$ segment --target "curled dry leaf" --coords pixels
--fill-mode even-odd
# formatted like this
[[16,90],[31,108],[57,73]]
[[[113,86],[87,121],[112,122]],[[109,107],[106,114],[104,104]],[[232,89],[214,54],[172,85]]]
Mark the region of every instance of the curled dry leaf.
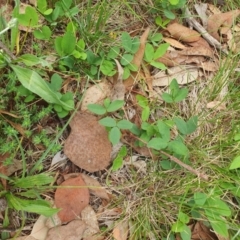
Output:
[[178,23],[174,22],[174,23],[168,25],[168,27],[166,29],[172,37],[176,39],[177,40],[188,43],[189,42],[194,42],[199,40],[200,36],[200,35],[197,31],[193,30],[190,29]]
[[115,240],[127,240],[128,235],[129,231],[129,226],[128,221],[121,221],[123,222],[118,223],[114,229],[113,230],[113,236]]
[[[135,54],[133,59],[132,64],[134,64],[139,68],[140,68],[144,55],[145,47],[146,43],[150,30],[150,28],[147,28],[142,35],[140,39],[140,45],[138,50]],[[130,76],[124,81],[124,85],[126,89],[128,89],[133,86],[135,81],[136,81],[136,76],[137,78],[138,74],[137,72],[132,72]]]
[[123,71],[124,71],[122,67],[116,59],[115,61],[117,65],[118,71],[118,76],[117,81],[114,85],[112,90],[111,97],[110,96],[111,101],[118,100],[124,100],[125,92],[125,87],[123,83]]
[[105,191],[105,187],[104,189],[97,180],[87,175],[83,174],[81,174],[82,177],[84,181],[90,192],[91,193],[96,196],[103,199],[109,200],[109,197],[106,190]]
[[233,24],[236,17],[240,14],[240,10],[234,10],[229,12],[216,14],[213,15],[208,18],[207,30],[213,37],[219,41],[220,41],[220,37],[218,33],[218,32],[221,26],[225,28],[225,32],[227,32],[227,30],[231,28],[232,24]]
[[214,233],[210,231],[210,229],[205,226],[202,222],[197,222],[192,228],[192,235],[191,239],[194,240],[204,239],[207,240],[212,240],[216,239],[215,235]]
[[57,190],[56,189],[55,196],[55,203],[56,207],[61,209],[58,213],[60,220],[64,223],[68,222],[77,218],[80,214],[83,209],[88,205],[89,201],[89,191],[84,182],[81,176],[79,176],[75,178],[71,178],[63,182]]
[[52,228],[49,230],[47,235],[46,240],[71,240],[77,240],[82,239],[83,235],[84,232],[86,228],[86,224],[81,220],[73,220],[68,224],[63,226],[59,226]]
[[181,43],[175,39],[166,37],[164,37],[163,40],[168,43],[173,47],[175,48],[182,49],[186,48],[186,46],[185,46]]
[[86,113],[77,112],[74,117],[70,123],[71,129],[70,135],[65,142],[64,148],[64,152],[73,163],[79,167],[84,169],[90,172],[93,172],[105,169],[110,163],[110,158],[112,147],[110,142],[108,138],[108,134],[106,130],[103,126],[99,124],[96,117],[90,114]]
[[81,217],[84,222],[86,225],[86,229],[83,236],[85,238],[91,237],[92,236],[100,231],[97,218],[95,213],[91,206],[88,205],[88,206],[83,209],[81,213]]
[[86,111],[89,104],[94,104],[96,103],[100,104],[105,98],[110,96],[112,87],[111,86],[108,82],[104,81],[103,82],[96,84],[88,88],[85,93],[82,100],[81,109],[82,111]]
[[45,239],[47,235],[47,233],[49,229],[46,225],[46,223],[49,218],[42,215],[41,215],[34,224],[34,225],[31,232],[30,236],[34,237],[36,239],[41,240],[45,240]]
[[215,109],[221,111],[221,110],[225,110],[226,108],[226,104],[220,101],[212,101],[208,103],[207,104],[207,108],[211,109]]
[[211,52],[212,50],[212,49],[209,44],[204,38],[200,37],[198,41],[189,43],[188,44],[193,47],[204,47],[210,50]]
[[182,66],[178,66],[170,69],[171,73],[167,75],[163,72],[160,72],[154,75],[153,78],[153,86],[158,86],[162,87],[165,86],[169,86],[170,82],[175,78],[180,85],[189,83],[194,81],[199,78],[200,74],[201,76],[200,70],[196,67]]

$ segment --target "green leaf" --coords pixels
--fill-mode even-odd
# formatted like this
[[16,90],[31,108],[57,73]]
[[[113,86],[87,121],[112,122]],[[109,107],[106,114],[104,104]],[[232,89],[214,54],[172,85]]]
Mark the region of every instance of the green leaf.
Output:
[[135,72],[138,70],[138,66],[132,63],[131,63],[127,65],[128,69]]
[[184,240],[191,240],[191,234],[192,236],[191,232],[190,227],[189,228],[186,224],[182,232],[180,232],[181,239]]
[[47,1],[45,0],[37,0],[37,6],[38,10],[42,13],[47,9]]
[[33,33],[35,38],[42,40],[49,40],[52,34],[52,33],[51,29],[47,26],[43,26],[40,30],[34,30],[34,32]]
[[77,43],[76,45],[78,49],[78,50],[83,51],[85,50],[85,43],[83,39],[80,39]]
[[156,33],[151,37],[151,41],[158,42],[163,38],[163,35],[160,33]]
[[121,41],[122,45],[126,52],[130,52],[131,54],[132,48],[132,40],[130,36],[127,32],[123,32],[121,37]]
[[50,88],[54,91],[59,91],[61,88],[63,80],[59,74],[55,73],[54,73],[51,78]]
[[187,97],[188,93],[188,89],[187,88],[183,88],[179,90],[177,94],[174,98],[174,102],[176,102],[176,103],[181,101]]
[[121,167],[122,169],[123,163],[123,158],[119,157],[116,157],[113,161],[113,163],[111,169],[114,171],[116,171],[120,169]]
[[127,149],[125,145],[124,146],[123,145],[119,151],[117,156],[122,158],[126,156],[127,154]]
[[140,44],[140,40],[137,38],[133,38],[132,40],[132,44],[131,53],[134,54],[138,51]]
[[149,63],[153,60],[154,54],[154,50],[153,46],[149,43],[147,43],[145,47],[144,56],[144,60]]
[[117,126],[121,129],[128,129],[128,130],[132,128],[133,124],[129,121],[124,119],[122,120],[120,120],[117,124]]
[[67,104],[59,99],[59,95],[55,92],[51,90],[47,83],[43,80],[39,74],[34,71],[30,70],[31,69],[24,68],[17,66],[11,64],[10,66],[13,70],[17,76],[22,85],[26,88],[32,92],[36,94],[49,103],[52,103],[61,105],[64,109],[69,111],[73,109],[73,106]]
[[169,103],[173,103],[174,101],[173,97],[171,97],[173,96],[168,93],[164,93],[162,94],[162,98],[165,102]]
[[193,133],[196,129],[197,128],[197,124],[198,118],[197,116],[195,116],[191,117],[186,123],[183,119],[177,117],[173,117],[175,118],[173,119],[178,129],[181,133],[185,135]]
[[17,15],[17,18],[20,24],[27,27],[35,27],[38,23],[38,15],[36,11],[33,7],[29,6],[27,6],[25,10],[25,12],[26,13]]
[[231,170],[235,169],[240,168],[240,156],[238,156],[234,158],[230,165],[229,170]]
[[139,136],[141,134],[141,130],[138,128],[136,124],[133,124],[131,130],[130,128],[130,132],[137,136]]
[[162,160],[160,163],[160,164],[164,171],[165,170],[169,170],[173,169],[174,165],[172,161],[168,160]]
[[19,178],[15,179],[13,183],[15,187],[24,188],[34,188],[40,186],[42,186],[50,184],[54,181],[54,178],[48,174],[42,173],[40,174],[35,175],[31,176],[28,176],[23,178]]
[[108,60],[103,60],[102,64],[100,65],[100,69],[103,74],[107,76],[113,76],[116,72],[113,62]]
[[114,100],[114,101],[110,103],[109,107],[107,108],[107,112],[114,112],[118,110],[123,107],[125,103],[124,100]]
[[177,5],[179,2],[179,0],[168,0],[171,5]]
[[167,18],[172,20],[175,19],[175,14],[173,12],[166,9],[164,9],[164,14]]
[[223,237],[224,237],[228,238],[229,236],[228,232],[228,228],[227,224],[223,221],[219,221],[214,219],[209,219],[211,225],[214,231]]
[[153,59],[154,60],[155,60],[161,57],[165,54],[167,50],[170,45],[169,43],[163,43],[165,44],[161,44],[157,49],[154,54]]
[[183,156],[187,156],[189,155],[189,151],[185,144],[180,141],[176,140],[170,142],[169,141],[168,146],[175,154]]
[[38,57],[34,55],[30,54],[26,54],[22,55],[17,59],[22,62],[26,65],[29,66],[33,66],[39,64],[41,61],[42,60]]
[[105,108],[107,109],[109,106],[111,102],[109,98],[107,98],[103,101],[105,102],[103,103]]
[[106,109],[102,106],[98,104],[89,104],[87,107],[89,111],[90,111],[98,115],[102,115],[106,113]]
[[8,202],[11,208],[13,208],[17,210],[18,211],[22,211],[31,212],[46,216],[47,217],[49,217],[55,214],[59,211],[59,209],[55,209],[50,207],[50,205],[47,201],[41,200],[28,200],[19,198],[15,196],[10,193],[7,193],[6,196]]
[[124,66],[123,78],[124,80],[128,78],[131,74],[130,70],[127,65],[125,68]]
[[163,63],[154,61],[151,61],[150,64],[151,65],[157,68],[162,70],[166,70],[167,68]]
[[53,107],[56,112],[58,112],[58,113],[63,111],[63,109],[60,105],[56,104],[55,103]]
[[186,225],[180,221],[177,221],[177,222],[173,224],[171,230],[176,233],[184,231]]
[[148,107],[148,99],[145,97],[141,95],[136,95],[136,98],[139,105],[140,106],[143,108]]
[[198,118],[197,116],[193,116],[186,122],[187,126],[187,134],[191,134],[192,133],[197,129],[198,122]]
[[142,121],[147,121],[149,119],[150,113],[150,109],[147,105],[147,107],[143,108],[141,116]]
[[194,200],[197,205],[202,206],[204,205],[207,199],[207,195],[205,193],[197,192],[195,193],[194,194]]
[[168,144],[167,143],[164,139],[160,138],[153,138],[148,142],[147,147],[152,148],[158,150],[160,150],[166,148]]
[[113,118],[109,117],[106,117],[100,120],[99,121],[100,124],[106,127],[115,127],[117,124],[115,120]]
[[118,127],[114,127],[110,130],[109,135],[109,139],[112,144],[115,145],[118,143],[119,143],[121,136],[121,132]]
[[158,130],[161,135],[161,136],[166,142],[170,141],[170,128],[164,121],[160,120],[158,120],[157,123]]
[[60,111],[62,112],[57,112],[57,114],[59,118],[63,118],[67,116],[69,112],[65,110]]
[[131,63],[133,59],[134,56],[130,54],[124,54],[121,59],[120,61],[121,65],[125,66]]
[[176,117],[173,118],[173,119],[176,125],[178,130],[183,134],[186,135],[188,132],[188,128],[186,123],[183,119]]
[[182,222],[186,224],[187,223],[189,222],[189,216],[186,214],[180,211],[178,215],[178,219]]
[[213,216],[213,218],[216,214],[218,217],[218,215],[230,217],[231,215],[231,211],[228,205],[223,201],[217,197],[211,197],[207,199],[204,206],[206,206],[205,211],[209,216]]
[[120,52],[120,48],[116,47],[112,47],[108,53],[107,58],[108,59],[116,59]]
[[56,37],[54,42],[54,46],[56,51],[59,56],[63,56],[64,54],[61,46],[62,38],[63,37]]
[[61,48],[63,52],[65,55],[69,55],[74,51],[76,44],[76,38],[73,33],[69,31],[70,32],[67,32],[63,35],[61,43]]

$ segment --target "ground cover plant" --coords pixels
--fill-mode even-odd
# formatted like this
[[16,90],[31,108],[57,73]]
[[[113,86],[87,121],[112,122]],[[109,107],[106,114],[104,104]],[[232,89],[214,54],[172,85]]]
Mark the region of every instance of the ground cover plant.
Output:
[[240,201],[239,112],[239,20],[239,4],[231,1],[220,7],[220,3],[187,2],[183,0],[125,1],[65,1],[22,1],[1,1],[0,20],[0,177],[0,239],[59,239],[59,235],[66,239],[184,239],[240,239],[239,205]]

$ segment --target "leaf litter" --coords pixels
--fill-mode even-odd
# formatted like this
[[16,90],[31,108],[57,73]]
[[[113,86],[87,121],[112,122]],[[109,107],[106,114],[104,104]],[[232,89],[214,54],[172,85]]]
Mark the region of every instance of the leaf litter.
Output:
[[[85,113],[88,104],[101,102],[105,98],[111,96],[117,96],[112,98],[119,98],[123,99],[125,92],[121,90],[120,98],[118,94],[118,84],[123,89],[121,80],[113,87],[107,82],[100,82],[87,89],[81,107],[81,112],[77,112],[70,124],[71,128],[71,133],[65,143],[64,152],[75,165],[89,172],[94,172],[105,169],[109,166],[111,159],[110,155],[112,147],[108,139],[107,134],[97,123],[97,118],[91,114]],[[170,43],[173,48],[169,50],[167,54],[159,60],[170,67],[166,72],[160,71],[157,73],[147,69],[151,75],[147,78],[150,83],[149,91],[152,87],[164,87],[169,85],[171,79],[176,78],[179,84],[188,84],[201,78],[205,78],[209,75],[203,74],[203,71],[210,71],[214,72],[218,70],[219,66],[218,60],[215,53],[197,31],[187,28],[180,24],[172,23],[167,29],[170,36],[163,37],[165,41]],[[48,235],[46,239],[58,239],[60,235],[64,239],[80,239],[72,233],[77,231],[79,236],[84,236],[86,228],[89,222],[89,215],[94,221],[92,233],[90,229],[89,235],[97,233],[99,230],[98,222],[94,210],[88,205],[89,199],[89,195],[88,191],[98,197],[109,200],[106,190],[100,185],[98,181],[86,175],[83,174],[76,177],[66,180],[57,190],[55,194],[55,202],[57,207],[62,208],[59,214],[63,223],[69,222],[68,225],[55,227],[48,231]],[[143,62],[143,57],[145,46],[149,32],[148,27],[141,37],[141,42],[139,51],[135,54],[133,62],[139,67],[139,73],[134,73],[124,83],[126,89],[135,86],[139,79],[144,75],[140,69]],[[230,24],[239,13],[237,10],[230,19],[230,14],[225,14],[222,22],[214,25],[208,24],[208,31],[213,33],[216,38],[218,33],[215,29],[223,25],[223,29],[222,33],[226,34],[229,29]],[[119,223],[114,229],[113,233],[114,239],[121,240],[127,239],[128,229],[128,221]],[[79,195],[79,199],[74,203],[69,205],[69,188],[60,188],[65,186],[75,186],[72,189],[73,195]],[[223,110],[223,107],[218,108],[222,103],[216,100],[208,103],[207,107],[211,108],[215,107],[219,110]],[[200,231],[205,232],[207,228],[204,230],[195,230],[196,226],[192,232],[197,235],[196,239],[199,239],[199,234],[204,240],[204,234],[200,235]],[[81,214],[82,220],[72,220]],[[207,22],[213,22],[214,18],[214,14]],[[96,189],[98,188],[104,191],[100,194]],[[84,201],[85,208],[78,203]],[[70,217],[67,212],[74,212]],[[79,205],[77,210],[74,205]],[[102,152],[108,152],[102,156]],[[80,192],[79,189],[86,189]],[[132,161],[133,163],[139,161]],[[139,169],[141,172],[141,165]],[[94,145],[94,148],[90,147]]]

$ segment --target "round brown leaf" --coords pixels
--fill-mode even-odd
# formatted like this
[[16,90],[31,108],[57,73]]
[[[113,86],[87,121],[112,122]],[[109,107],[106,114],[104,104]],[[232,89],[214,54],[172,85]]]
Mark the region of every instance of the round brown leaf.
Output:
[[102,170],[107,167],[110,163],[110,158],[112,147],[110,142],[108,138],[108,134],[106,130],[103,126],[99,124],[97,118],[91,114],[78,112],[74,117],[70,123],[71,129],[71,133],[65,143],[64,152],[73,163],[81,168],[91,172]]
[[89,201],[89,191],[84,182],[81,176],[79,176],[75,178],[71,178],[63,182],[57,190],[56,189],[55,196],[55,203],[56,207],[62,209],[58,213],[58,215],[60,219],[63,223],[76,219],[76,217],[80,215],[81,211],[88,205]]

